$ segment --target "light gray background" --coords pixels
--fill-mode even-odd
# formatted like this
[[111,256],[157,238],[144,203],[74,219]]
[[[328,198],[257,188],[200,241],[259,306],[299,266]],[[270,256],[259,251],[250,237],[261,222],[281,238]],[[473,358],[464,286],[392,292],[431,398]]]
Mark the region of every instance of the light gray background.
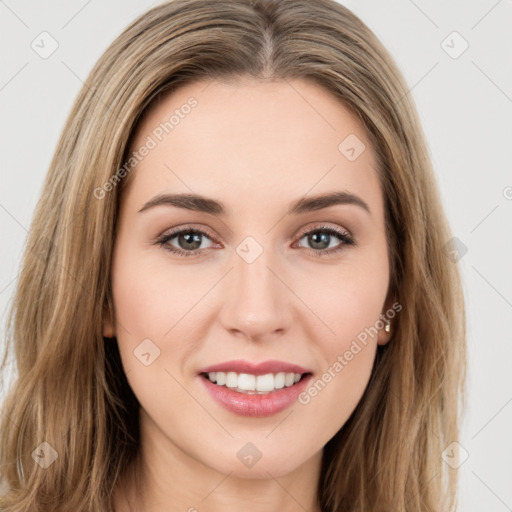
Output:
[[[468,249],[461,259],[467,301],[469,346],[468,406],[465,413],[461,444],[470,456],[461,464],[460,511],[469,512],[493,511],[498,512],[512,511],[512,444],[510,437],[512,422],[512,338],[510,325],[512,318],[512,135],[512,0],[451,1],[403,0],[357,0],[341,2],[356,13],[380,38],[396,60],[406,78],[423,124],[446,210],[454,234]],[[141,0],[54,0],[42,2],[23,0],[0,0],[0,95],[1,113],[0,136],[1,174],[0,203],[1,248],[0,255],[0,306],[2,327],[5,322],[6,309],[12,298],[27,229],[54,149],[73,100],[94,63],[125,26],[148,8],[159,3]],[[46,30],[58,43],[58,49],[45,60],[30,47],[33,41],[42,46],[39,35]],[[455,55],[464,47],[455,30],[470,46],[458,58],[452,58],[445,50]]]

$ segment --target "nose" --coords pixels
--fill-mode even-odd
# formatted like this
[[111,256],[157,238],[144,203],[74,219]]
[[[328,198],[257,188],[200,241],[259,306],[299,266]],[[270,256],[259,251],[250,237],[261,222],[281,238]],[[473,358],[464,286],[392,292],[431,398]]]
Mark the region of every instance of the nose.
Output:
[[225,283],[225,293],[220,316],[223,327],[233,335],[253,341],[257,341],[276,336],[281,336],[289,330],[293,316],[293,294],[286,284],[286,276],[274,259],[268,256],[269,251],[264,251],[256,260],[249,263],[237,254],[234,255],[234,268],[230,271]]

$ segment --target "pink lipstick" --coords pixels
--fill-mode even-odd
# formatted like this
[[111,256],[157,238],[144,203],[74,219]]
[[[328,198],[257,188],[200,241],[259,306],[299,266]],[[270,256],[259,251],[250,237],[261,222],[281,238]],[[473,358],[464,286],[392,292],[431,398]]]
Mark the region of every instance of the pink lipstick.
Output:
[[306,387],[312,376],[312,372],[303,366],[275,360],[256,363],[240,360],[236,360],[205,367],[198,371],[198,375],[206,388],[214,400],[229,411],[239,415],[258,417],[273,415],[289,407]]

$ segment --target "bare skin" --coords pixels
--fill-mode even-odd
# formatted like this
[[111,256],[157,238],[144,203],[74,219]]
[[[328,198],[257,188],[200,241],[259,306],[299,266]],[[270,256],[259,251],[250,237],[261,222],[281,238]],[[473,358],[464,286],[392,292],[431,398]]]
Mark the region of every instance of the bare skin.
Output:
[[[249,512],[319,511],[316,499],[323,447],[350,417],[367,386],[378,344],[387,344],[390,335],[382,329],[306,404],[295,402],[284,410],[266,417],[249,417],[230,412],[213,400],[197,372],[205,366],[240,358],[252,362],[279,360],[307,367],[317,380],[350,348],[357,335],[374,324],[390,305],[386,300],[389,282],[388,249],[385,233],[384,200],[375,166],[375,156],[362,124],[342,103],[320,87],[304,80],[266,82],[244,79],[237,82],[195,82],[166,96],[149,111],[138,129],[132,150],[142,147],[158,126],[193,96],[198,103],[136,166],[122,198],[112,268],[115,319],[105,318],[104,336],[116,336],[128,380],[141,405],[141,461],[137,478],[125,477],[112,496],[116,512],[134,512],[243,510]],[[139,211],[157,194],[197,194],[222,202],[227,210],[223,216],[162,204]],[[355,203],[337,204],[317,210],[287,214],[291,202],[339,190],[364,200],[370,211]],[[177,227],[207,232],[197,237],[199,249],[190,249],[178,235],[161,245],[156,240]],[[337,147],[351,133],[367,147],[353,162]],[[147,367],[133,354],[142,341],[149,339],[160,353]],[[251,468],[241,462],[236,453],[250,441],[262,455]],[[249,264],[236,249],[250,236],[263,251]],[[325,234],[325,246],[313,245],[308,233],[322,234],[325,228],[337,229],[353,238],[353,246],[334,234]],[[187,257],[170,252],[165,247],[195,253]]]

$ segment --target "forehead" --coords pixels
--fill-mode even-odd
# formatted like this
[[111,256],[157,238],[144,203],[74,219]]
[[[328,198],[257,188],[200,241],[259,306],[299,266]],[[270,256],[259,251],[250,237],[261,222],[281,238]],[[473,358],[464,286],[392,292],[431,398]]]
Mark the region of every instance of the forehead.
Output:
[[264,200],[281,202],[311,193],[344,189],[364,195],[369,202],[380,202],[380,189],[376,172],[374,152],[367,134],[360,120],[338,99],[321,86],[304,79],[285,80],[266,82],[250,78],[234,81],[219,80],[194,82],[165,95],[151,106],[138,127],[130,152],[135,152],[146,146],[152,148],[134,166],[128,195],[140,201],[162,192],[195,193],[217,198],[227,204],[242,207]]

